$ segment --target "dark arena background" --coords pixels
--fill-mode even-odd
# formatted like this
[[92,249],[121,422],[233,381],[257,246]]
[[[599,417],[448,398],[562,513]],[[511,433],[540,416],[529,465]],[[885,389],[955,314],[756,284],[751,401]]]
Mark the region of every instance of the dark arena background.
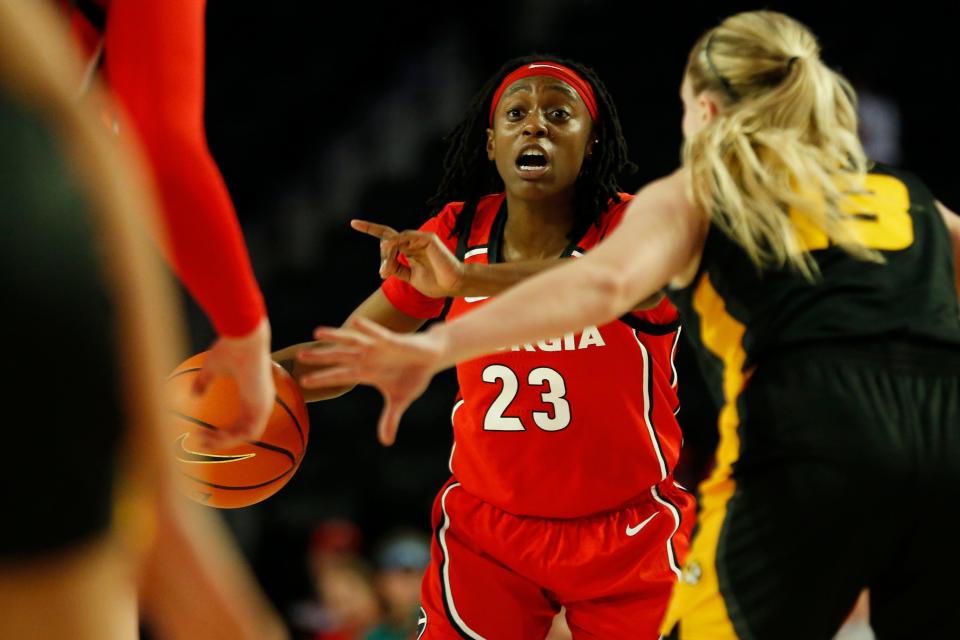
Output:
[[[443,138],[461,117],[474,93],[507,58],[529,53],[555,53],[595,68],[616,101],[637,173],[621,185],[629,192],[677,167],[681,145],[679,85],[688,50],[700,33],[732,12],[763,7],[784,11],[806,23],[819,38],[825,61],[845,74],[860,92],[864,142],[873,158],[917,172],[948,207],[960,210],[957,152],[960,137],[954,93],[960,70],[956,28],[960,21],[960,3],[902,4],[887,10],[879,3],[823,3],[613,2],[582,0],[388,3],[256,2],[209,0],[207,31],[207,122],[210,144],[233,197],[273,324],[274,349],[308,340],[315,325],[337,325],[379,285],[377,242],[348,228],[349,218],[361,217],[401,228],[417,227],[427,217],[425,204],[440,180]],[[415,594],[429,538],[430,504],[447,475],[455,378],[447,371],[407,413],[393,448],[380,447],[374,430],[381,403],[378,392],[362,387],[339,399],[310,405],[311,439],[303,465],[284,490],[262,504],[223,514],[269,595],[297,638],[412,637],[400,631],[348,631],[373,628],[383,611]],[[708,467],[715,439],[714,413],[685,344],[677,355],[686,451],[678,477],[693,486]],[[194,351],[205,349],[213,335],[203,315],[187,300]],[[333,565],[322,561],[331,555],[346,560]]]

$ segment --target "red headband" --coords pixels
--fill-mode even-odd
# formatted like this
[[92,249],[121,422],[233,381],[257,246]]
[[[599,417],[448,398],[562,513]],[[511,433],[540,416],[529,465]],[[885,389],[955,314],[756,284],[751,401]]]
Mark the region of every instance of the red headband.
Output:
[[506,76],[495,92],[491,103],[489,120],[492,126],[495,112],[504,91],[517,80],[528,77],[537,76],[549,76],[559,79],[571,86],[577,93],[586,106],[593,120],[596,121],[598,117],[598,109],[592,86],[572,69],[554,62],[544,61],[538,61],[523,66],[515,70]]

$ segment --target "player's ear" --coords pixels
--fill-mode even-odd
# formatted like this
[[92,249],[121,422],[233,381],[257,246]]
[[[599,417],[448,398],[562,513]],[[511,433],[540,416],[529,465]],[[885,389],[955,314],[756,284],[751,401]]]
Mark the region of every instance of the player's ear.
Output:
[[712,121],[720,111],[719,103],[716,96],[711,91],[702,91],[697,98],[700,109],[700,113],[702,124],[706,125]]
[[599,139],[594,136],[590,141],[587,146],[585,154],[585,159],[591,159],[593,156],[595,147],[599,144]]
[[486,129],[487,137],[487,141],[486,148],[487,152],[488,160],[493,161],[495,158],[495,143],[494,130],[490,128]]

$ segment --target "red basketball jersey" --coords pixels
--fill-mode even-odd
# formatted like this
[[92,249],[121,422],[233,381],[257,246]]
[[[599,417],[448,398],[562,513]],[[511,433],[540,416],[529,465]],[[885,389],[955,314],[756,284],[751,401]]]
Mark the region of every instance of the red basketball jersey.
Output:
[[[616,321],[536,343],[506,346],[496,353],[460,363],[456,368],[461,392],[452,410],[454,445],[450,462],[451,471],[466,491],[515,515],[563,518],[579,517],[604,511],[629,503],[672,474],[682,442],[677,420],[676,374],[672,360],[680,330],[677,311],[665,300],[653,310],[631,313]],[[480,199],[465,243],[449,236],[464,205],[453,202],[421,228],[438,234],[467,263],[493,264],[499,260],[506,215],[505,195],[497,194]],[[425,297],[400,279],[392,278],[383,284],[383,292],[398,309],[415,317],[432,318],[441,314],[446,300]],[[578,257],[601,241],[621,220],[630,197],[624,194],[622,204],[611,204],[600,221],[564,250],[563,257]],[[484,298],[455,298],[450,304],[447,317],[454,318],[484,304]]]

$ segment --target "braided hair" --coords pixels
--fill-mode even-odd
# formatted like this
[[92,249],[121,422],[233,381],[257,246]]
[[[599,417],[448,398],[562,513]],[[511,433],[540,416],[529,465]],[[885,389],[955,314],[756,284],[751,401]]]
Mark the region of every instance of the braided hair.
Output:
[[464,209],[451,233],[451,237],[458,237],[470,216],[466,213],[475,209],[480,197],[504,190],[504,184],[493,163],[487,159],[486,144],[490,105],[494,92],[506,76],[518,68],[536,61],[551,61],[573,69],[591,85],[598,102],[598,117],[594,125],[593,135],[596,140],[591,157],[586,159],[575,187],[575,220],[568,237],[575,239],[581,237],[591,225],[597,223],[611,201],[620,203],[618,179],[622,174],[636,172],[636,166],[628,158],[627,146],[615,106],[606,88],[592,69],[578,63],[550,55],[535,55],[515,58],[507,62],[485,84],[472,101],[464,118],[445,139],[448,145],[443,162],[443,175],[436,192],[427,202],[433,216],[451,201],[465,201]]

